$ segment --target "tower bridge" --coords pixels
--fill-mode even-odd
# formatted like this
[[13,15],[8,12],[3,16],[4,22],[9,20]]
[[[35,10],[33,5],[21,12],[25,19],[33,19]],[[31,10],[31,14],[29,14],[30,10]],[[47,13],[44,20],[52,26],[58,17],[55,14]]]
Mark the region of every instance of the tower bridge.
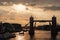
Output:
[[[51,25],[51,30],[50,31],[51,31],[51,37],[52,39],[56,39],[57,33],[58,33],[56,26],[57,25],[56,18],[54,15],[51,20],[34,20],[34,17],[31,16],[29,21],[29,24],[30,26],[29,26],[29,34],[30,36],[34,36],[35,33],[35,29],[34,29],[34,21],[36,23],[36,22],[49,22],[50,25]],[[24,25],[27,26],[28,24]],[[50,22],[52,22],[50,23]],[[51,24],[52,23],[52,24]]]
[[[52,39],[56,39],[56,34],[57,34],[56,25],[58,23],[56,22],[56,17],[54,15],[51,20],[34,20],[34,18],[32,16],[30,17],[30,21],[29,22],[30,23],[30,30],[29,30],[29,34],[31,36],[35,34],[35,29],[34,29],[34,22],[51,22],[52,23],[52,27],[51,27],[51,36],[52,36]],[[54,35],[55,35],[55,36]],[[54,37],[53,37],[54,36]]]

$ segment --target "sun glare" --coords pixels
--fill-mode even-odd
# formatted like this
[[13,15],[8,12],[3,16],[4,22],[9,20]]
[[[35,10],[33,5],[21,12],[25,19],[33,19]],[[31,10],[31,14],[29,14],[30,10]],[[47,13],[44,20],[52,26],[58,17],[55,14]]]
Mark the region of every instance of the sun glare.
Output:
[[25,11],[26,10],[26,6],[22,4],[17,4],[19,5],[14,4],[13,7],[15,10],[20,11]]

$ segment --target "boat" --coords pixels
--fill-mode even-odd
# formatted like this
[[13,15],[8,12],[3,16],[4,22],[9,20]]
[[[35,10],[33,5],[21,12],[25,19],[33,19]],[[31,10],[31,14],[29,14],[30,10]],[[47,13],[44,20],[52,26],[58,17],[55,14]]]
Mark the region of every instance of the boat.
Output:
[[24,31],[20,31],[22,32],[19,32],[19,34],[24,34]]

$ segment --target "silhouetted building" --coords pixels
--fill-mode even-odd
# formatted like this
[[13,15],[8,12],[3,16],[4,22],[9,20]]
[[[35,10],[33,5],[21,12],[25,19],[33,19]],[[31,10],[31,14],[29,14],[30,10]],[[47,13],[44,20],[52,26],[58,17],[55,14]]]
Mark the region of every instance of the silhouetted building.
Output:
[[14,26],[16,32],[24,31],[23,30],[23,29],[21,25],[22,24],[13,23],[15,24],[11,24]]
[[6,32],[12,32],[16,29],[13,27],[14,26],[9,23],[3,23],[5,33]]

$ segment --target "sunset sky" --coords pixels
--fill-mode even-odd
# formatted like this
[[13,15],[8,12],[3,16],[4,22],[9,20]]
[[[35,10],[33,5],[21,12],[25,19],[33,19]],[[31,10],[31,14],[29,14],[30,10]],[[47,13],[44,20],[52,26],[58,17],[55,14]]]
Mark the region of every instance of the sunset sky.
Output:
[[36,19],[51,19],[54,14],[57,18],[57,23],[60,24],[60,0],[0,0],[0,21],[4,22],[15,23],[19,23],[23,25],[27,24],[29,22],[29,18],[31,15]]

